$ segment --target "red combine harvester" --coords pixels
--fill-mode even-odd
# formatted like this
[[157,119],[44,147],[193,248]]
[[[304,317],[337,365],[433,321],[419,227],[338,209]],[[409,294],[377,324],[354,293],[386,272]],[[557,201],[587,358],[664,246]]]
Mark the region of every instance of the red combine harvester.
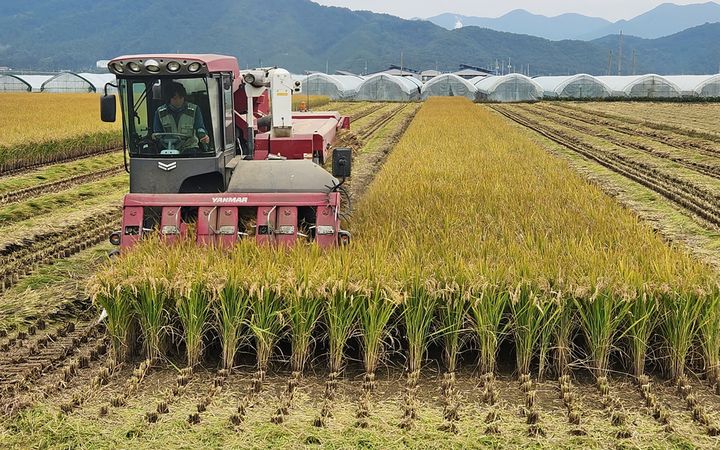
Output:
[[[332,153],[332,175],[322,168],[338,130],[349,128],[349,119],[334,112],[292,112],[292,95],[301,91],[301,86],[285,69],[271,68],[240,72],[236,58],[219,55],[135,55],[115,58],[107,66],[116,76],[122,114],[126,169],[130,175],[130,193],[124,197],[122,228],[109,237],[112,243],[124,249],[132,246],[146,234],[160,232],[169,242],[189,233],[189,224],[194,224],[197,243],[229,245],[246,236],[254,236],[258,243],[294,244],[299,237],[314,241],[324,248],[349,242],[350,234],[340,229],[340,207],[343,180],[350,175],[351,149],[335,149]],[[107,94],[100,99],[102,121],[116,121],[116,97]]]

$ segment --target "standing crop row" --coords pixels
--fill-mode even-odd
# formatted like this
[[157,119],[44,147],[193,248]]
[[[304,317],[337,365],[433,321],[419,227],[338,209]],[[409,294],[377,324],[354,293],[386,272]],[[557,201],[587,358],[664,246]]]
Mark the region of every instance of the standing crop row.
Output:
[[607,376],[613,352],[622,347],[630,357],[624,366],[639,376],[650,353],[663,356],[662,363],[671,377],[682,377],[691,349],[704,351],[705,370],[714,381],[718,371],[718,290],[713,272],[680,249],[664,242],[648,227],[499,118],[464,99],[431,99],[424,105],[362,199],[349,226],[355,237],[350,247],[324,252],[309,244],[287,249],[260,247],[251,241],[239,242],[231,251],[196,247],[189,241],[171,246],[152,238],[96,275],[92,288],[97,303],[108,311],[108,326],[118,358],[143,341],[149,357],[172,355],[172,342],[184,341],[188,365],[202,361],[202,349],[217,329],[224,367],[231,368],[242,339],[252,343],[261,380],[278,342],[287,335],[292,347],[292,371],[302,371],[318,340],[326,340],[333,378],[343,369],[347,340],[358,335],[369,391],[389,339],[398,339],[405,354],[410,380],[417,380],[431,339],[443,343],[448,372],[453,373],[466,335],[479,351],[479,370],[492,380],[499,344],[513,342],[518,372],[525,377],[535,370],[541,377],[551,370],[565,376],[573,365],[584,364],[599,378]]

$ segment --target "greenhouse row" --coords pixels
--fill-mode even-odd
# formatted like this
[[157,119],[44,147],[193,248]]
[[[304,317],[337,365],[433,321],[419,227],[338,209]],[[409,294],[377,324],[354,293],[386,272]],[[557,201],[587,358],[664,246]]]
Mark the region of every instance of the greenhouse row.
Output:
[[[661,76],[652,74],[635,76],[595,76],[584,74],[530,78],[520,74],[511,74],[502,76],[484,75],[468,79],[453,73],[435,74],[424,83],[416,77],[379,73],[365,77],[353,75],[330,75],[322,73],[314,73],[307,75],[295,75],[294,78],[302,83],[304,94],[327,96],[334,100],[391,101],[410,101],[423,100],[432,96],[463,96],[476,101],[507,102],[532,101],[543,99],[596,99],[617,98],[640,99],[705,98],[720,98],[720,75]],[[48,92],[63,93],[94,92],[101,93],[106,83],[114,81],[114,76],[110,74],[76,73],[64,72],[53,75],[23,75],[0,73],[0,92]]]
[[64,72],[52,75],[28,75],[20,74],[0,73],[0,92],[40,92],[63,93],[91,93],[95,92],[99,93],[103,92],[106,83],[115,81],[115,76],[111,74],[79,73]]
[[505,102],[522,101],[534,101],[542,99],[596,99],[617,98],[640,99],[694,98],[720,98],[720,75],[662,76],[658,75],[624,76],[595,76],[584,74],[568,76],[554,76],[530,78],[520,74],[512,74],[501,76],[479,76],[468,80],[455,74],[440,74],[423,83],[413,77],[403,77],[382,73],[367,77],[314,73],[295,78],[303,83],[303,92],[312,95],[324,95],[336,100],[358,100],[403,101],[423,99],[432,96],[464,96],[473,100]]

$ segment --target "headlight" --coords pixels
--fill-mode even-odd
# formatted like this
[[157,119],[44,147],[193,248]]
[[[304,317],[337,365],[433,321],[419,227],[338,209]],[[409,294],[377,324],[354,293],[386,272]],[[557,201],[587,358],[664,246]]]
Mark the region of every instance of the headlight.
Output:
[[154,73],[158,73],[160,70],[159,64],[156,60],[150,59],[145,62],[145,67],[148,72]]
[[244,83],[250,84],[252,85],[255,81],[255,76],[251,73],[247,73],[243,75],[243,80],[246,82]]
[[181,66],[177,61],[172,61],[167,63],[167,70],[171,72],[176,72],[180,70]]
[[113,70],[118,73],[122,73],[124,72],[124,68],[121,63],[117,62],[110,64],[112,70]]
[[139,71],[140,73],[141,68],[139,64],[135,62],[129,62],[127,65],[130,70],[130,71],[138,73]]
[[199,71],[201,67],[201,64],[198,62],[192,62],[188,67],[188,71],[193,73]]

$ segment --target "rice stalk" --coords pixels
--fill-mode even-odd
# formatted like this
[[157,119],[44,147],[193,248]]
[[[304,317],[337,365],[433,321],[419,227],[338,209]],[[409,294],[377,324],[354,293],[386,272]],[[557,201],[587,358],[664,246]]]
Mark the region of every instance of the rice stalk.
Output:
[[183,287],[176,303],[176,310],[183,329],[183,337],[186,346],[187,364],[190,368],[196,366],[200,361],[202,354],[203,339],[206,329],[210,313],[210,291],[204,280],[195,279],[190,282],[189,286]]
[[628,309],[627,334],[630,341],[629,351],[632,361],[633,373],[637,379],[645,374],[645,365],[649,343],[652,333],[656,326],[657,322],[658,302],[647,290],[644,290],[638,297],[631,301]]
[[221,283],[214,293],[213,311],[216,319],[222,352],[222,367],[226,370],[232,370],[240,339],[242,329],[249,307],[249,288],[237,271],[232,271],[225,281]]
[[497,351],[507,326],[503,324],[506,309],[510,302],[510,292],[496,285],[485,284],[473,290],[470,301],[470,310],[472,326],[479,344],[479,366],[481,374],[495,373]]
[[329,365],[331,374],[338,374],[342,371],[345,357],[344,352],[345,345],[356,327],[362,303],[357,296],[358,286],[348,284],[347,277],[342,279],[332,280],[326,290],[325,321],[327,329],[329,352]]
[[113,356],[116,362],[129,360],[131,350],[130,335],[133,318],[133,310],[131,306],[131,291],[128,285],[118,284],[114,277],[116,272],[108,272],[108,273],[96,276],[91,287],[93,301],[101,307],[107,314],[106,326],[112,342]]
[[460,345],[461,334],[465,326],[465,321],[468,314],[469,306],[469,290],[454,282],[451,284],[447,282],[445,286],[441,291],[441,300],[438,307],[438,311],[440,320],[441,332],[444,344],[443,352],[446,366],[448,373],[454,373],[457,369],[457,362]]
[[286,322],[284,307],[280,286],[266,277],[266,281],[253,284],[250,290],[250,316],[248,326],[254,338],[258,370],[262,377],[266,373],[272,352],[280,337]]
[[517,368],[521,375],[530,374],[530,369],[533,356],[539,341],[543,323],[544,315],[544,310],[540,299],[537,294],[527,282],[521,282],[516,287],[512,293],[510,301],[510,306],[512,321],[512,329],[515,343]]
[[403,304],[403,315],[408,346],[407,352],[408,356],[408,370],[411,374],[419,372],[435,314],[437,300],[434,294],[436,289],[433,282],[429,280],[424,280],[419,277],[414,277],[407,291]]
[[322,313],[324,301],[313,287],[310,277],[314,268],[306,264],[298,271],[288,291],[287,302],[287,316],[291,334],[290,338],[292,347],[291,364],[292,371],[299,374],[303,372],[309,353],[313,331]]
[[154,361],[162,355],[162,347],[168,315],[166,309],[169,287],[165,281],[148,276],[133,284],[132,307],[140,325],[145,346],[146,359]]
[[561,377],[569,374],[570,370],[572,334],[575,328],[575,306],[573,300],[558,292],[557,298],[557,322],[553,332],[553,336],[555,344],[555,357],[557,374]]
[[698,292],[677,292],[665,287],[665,292],[660,293],[660,300],[662,308],[662,320],[660,328],[665,341],[668,354],[666,367],[672,379],[679,381],[684,378],[686,361],[694,340],[700,326],[699,321],[703,308],[703,298]]
[[596,286],[592,295],[587,298],[576,298],[575,302],[580,325],[584,333],[587,343],[591,361],[591,367],[596,378],[606,377],[609,365],[610,352],[614,347],[614,343],[621,338],[625,331],[621,330],[620,326],[626,318],[630,303],[627,299],[613,293],[601,286]]
[[358,295],[360,304],[359,321],[363,351],[363,359],[366,375],[373,377],[376,372],[385,337],[387,333],[386,327],[396,308],[396,303],[390,299],[388,290],[375,281],[367,284]]
[[712,384],[717,384],[720,380],[720,293],[716,287],[709,292],[705,303],[700,321],[700,333],[701,337],[700,341],[704,356],[705,370],[708,380]]

